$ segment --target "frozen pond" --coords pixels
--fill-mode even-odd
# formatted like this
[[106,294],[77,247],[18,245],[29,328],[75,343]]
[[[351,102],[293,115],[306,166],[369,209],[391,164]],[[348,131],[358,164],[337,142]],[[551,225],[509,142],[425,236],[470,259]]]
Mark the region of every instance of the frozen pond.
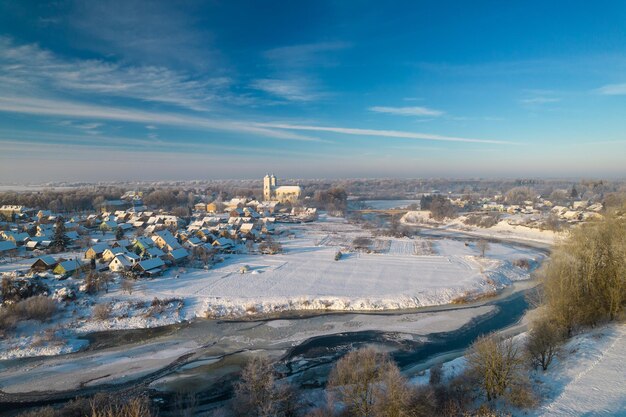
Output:
[[377,210],[403,209],[405,209],[413,204],[417,204],[418,209],[420,205],[420,200],[363,200],[365,201],[360,201],[365,207]]

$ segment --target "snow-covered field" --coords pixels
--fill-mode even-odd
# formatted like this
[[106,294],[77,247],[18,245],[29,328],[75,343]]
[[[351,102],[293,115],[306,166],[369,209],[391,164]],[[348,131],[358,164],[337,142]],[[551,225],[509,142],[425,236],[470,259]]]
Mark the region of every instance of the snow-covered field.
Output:
[[[493,292],[515,281],[529,278],[529,271],[512,265],[511,261],[523,258],[537,261],[543,256],[538,252],[502,244],[494,244],[485,258],[481,258],[475,244],[446,239],[434,242],[436,249],[431,255],[416,255],[424,243],[422,239],[388,238],[388,249],[383,253],[345,252],[339,261],[334,260],[337,250],[346,250],[355,237],[363,236],[364,231],[338,218],[324,218],[319,222],[294,228],[297,237],[283,241],[285,253],[271,256],[235,255],[208,271],[198,270],[181,274],[175,281],[169,276],[146,282],[138,292],[147,297],[180,297],[195,305],[196,312],[214,316],[230,316],[291,310],[379,310],[412,308],[450,303],[462,297]],[[247,273],[240,273],[241,265],[248,265]]]

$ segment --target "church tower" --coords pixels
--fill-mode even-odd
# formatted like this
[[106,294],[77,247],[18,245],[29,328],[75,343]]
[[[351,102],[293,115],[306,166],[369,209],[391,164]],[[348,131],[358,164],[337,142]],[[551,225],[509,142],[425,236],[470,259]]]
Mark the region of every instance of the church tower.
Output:
[[272,196],[272,178],[275,185],[275,177],[271,177],[268,175],[266,175],[263,180],[263,197],[264,201],[270,201]]

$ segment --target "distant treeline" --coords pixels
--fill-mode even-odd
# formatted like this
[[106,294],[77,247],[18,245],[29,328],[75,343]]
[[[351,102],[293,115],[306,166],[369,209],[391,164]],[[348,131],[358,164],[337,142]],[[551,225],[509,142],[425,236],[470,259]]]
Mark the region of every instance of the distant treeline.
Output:
[[[496,180],[474,179],[465,180],[443,179],[346,179],[334,180],[310,179],[306,180],[285,180],[280,183],[299,184],[303,189],[303,197],[317,207],[341,211],[345,209],[343,201],[348,196],[360,199],[414,199],[423,194],[439,193],[446,195],[464,196],[472,200],[500,195],[506,202],[518,204],[541,196],[558,203],[580,199],[599,201],[612,205],[619,205],[620,195],[626,193],[626,181],[608,181],[522,180]],[[15,191],[0,192],[0,205],[7,204],[23,205],[34,209],[49,209],[55,212],[65,213],[98,209],[104,200],[117,199],[127,191],[142,191],[145,205],[151,208],[173,209],[179,207],[188,207],[199,201],[226,201],[234,197],[262,198],[261,180],[214,180],[203,182],[198,181],[173,183],[98,185],[82,186],[61,191],[53,190],[15,192]]]

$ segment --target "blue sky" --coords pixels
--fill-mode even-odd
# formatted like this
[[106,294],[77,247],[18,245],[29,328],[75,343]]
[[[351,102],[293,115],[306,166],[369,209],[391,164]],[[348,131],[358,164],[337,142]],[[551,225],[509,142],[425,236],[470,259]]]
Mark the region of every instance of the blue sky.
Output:
[[350,177],[626,177],[626,2],[620,1],[437,1],[318,1],[304,2],[250,1],[67,1],[41,2],[0,0],[0,182],[253,178],[271,170],[281,177],[317,178]]

